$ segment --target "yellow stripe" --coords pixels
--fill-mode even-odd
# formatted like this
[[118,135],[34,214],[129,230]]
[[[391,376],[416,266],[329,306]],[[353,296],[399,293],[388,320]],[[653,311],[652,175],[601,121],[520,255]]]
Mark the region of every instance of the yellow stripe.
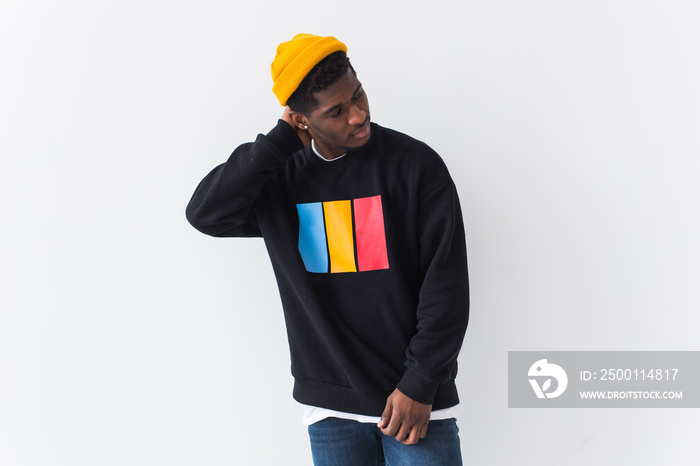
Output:
[[339,201],[323,202],[324,208],[326,228],[331,265],[331,273],[350,272],[356,272],[352,224],[351,201],[347,200]]

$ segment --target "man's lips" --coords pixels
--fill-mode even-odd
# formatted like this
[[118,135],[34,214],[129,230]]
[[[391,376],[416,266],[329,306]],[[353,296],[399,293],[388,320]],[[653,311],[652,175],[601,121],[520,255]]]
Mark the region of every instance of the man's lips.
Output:
[[369,119],[363,124],[362,128],[355,132],[351,134],[351,138],[361,138],[366,136],[369,129]]

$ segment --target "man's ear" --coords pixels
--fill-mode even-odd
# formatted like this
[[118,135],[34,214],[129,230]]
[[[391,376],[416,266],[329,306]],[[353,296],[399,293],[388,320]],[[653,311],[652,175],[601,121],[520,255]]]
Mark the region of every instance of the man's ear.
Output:
[[302,129],[306,129],[307,126],[308,128],[308,122],[305,116],[298,112],[296,112],[290,109],[289,114],[290,117],[296,126]]

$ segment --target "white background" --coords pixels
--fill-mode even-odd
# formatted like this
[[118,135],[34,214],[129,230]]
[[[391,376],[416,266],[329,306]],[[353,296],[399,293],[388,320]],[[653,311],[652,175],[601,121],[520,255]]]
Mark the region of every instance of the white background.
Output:
[[299,406],[292,400],[287,342],[275,280],[261,239],[214,239],[196,232],[185,220],[184,209],[199,180],[241,143],[269,130],[282,112],[271,91],[269,67],[277,45],[301,31],[342,39],[369,97],[374,121],[424,140],[443,156],[459,189],[466,223],[473,304],[470,325],[460,359],[459,425],[466,465],[538,465],[697,464],[700,415],[698,409],[507,409],[507,352],[517,350],[699,350],[700,218],[700,4],[695,1],[408,1],[304,2],[84,1],[3,1],[0,14],[0,463],[4,466],[47,465],[310,465],[310,453]]

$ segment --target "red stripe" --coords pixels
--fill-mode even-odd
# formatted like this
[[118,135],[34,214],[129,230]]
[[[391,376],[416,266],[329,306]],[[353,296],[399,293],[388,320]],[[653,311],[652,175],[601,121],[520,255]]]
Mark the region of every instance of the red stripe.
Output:
[[355,227],[358,264],[358,271],[364,271],[384,269],[389,269],[386,245],[381,196],[377,196],[355,199],[354,204]]

